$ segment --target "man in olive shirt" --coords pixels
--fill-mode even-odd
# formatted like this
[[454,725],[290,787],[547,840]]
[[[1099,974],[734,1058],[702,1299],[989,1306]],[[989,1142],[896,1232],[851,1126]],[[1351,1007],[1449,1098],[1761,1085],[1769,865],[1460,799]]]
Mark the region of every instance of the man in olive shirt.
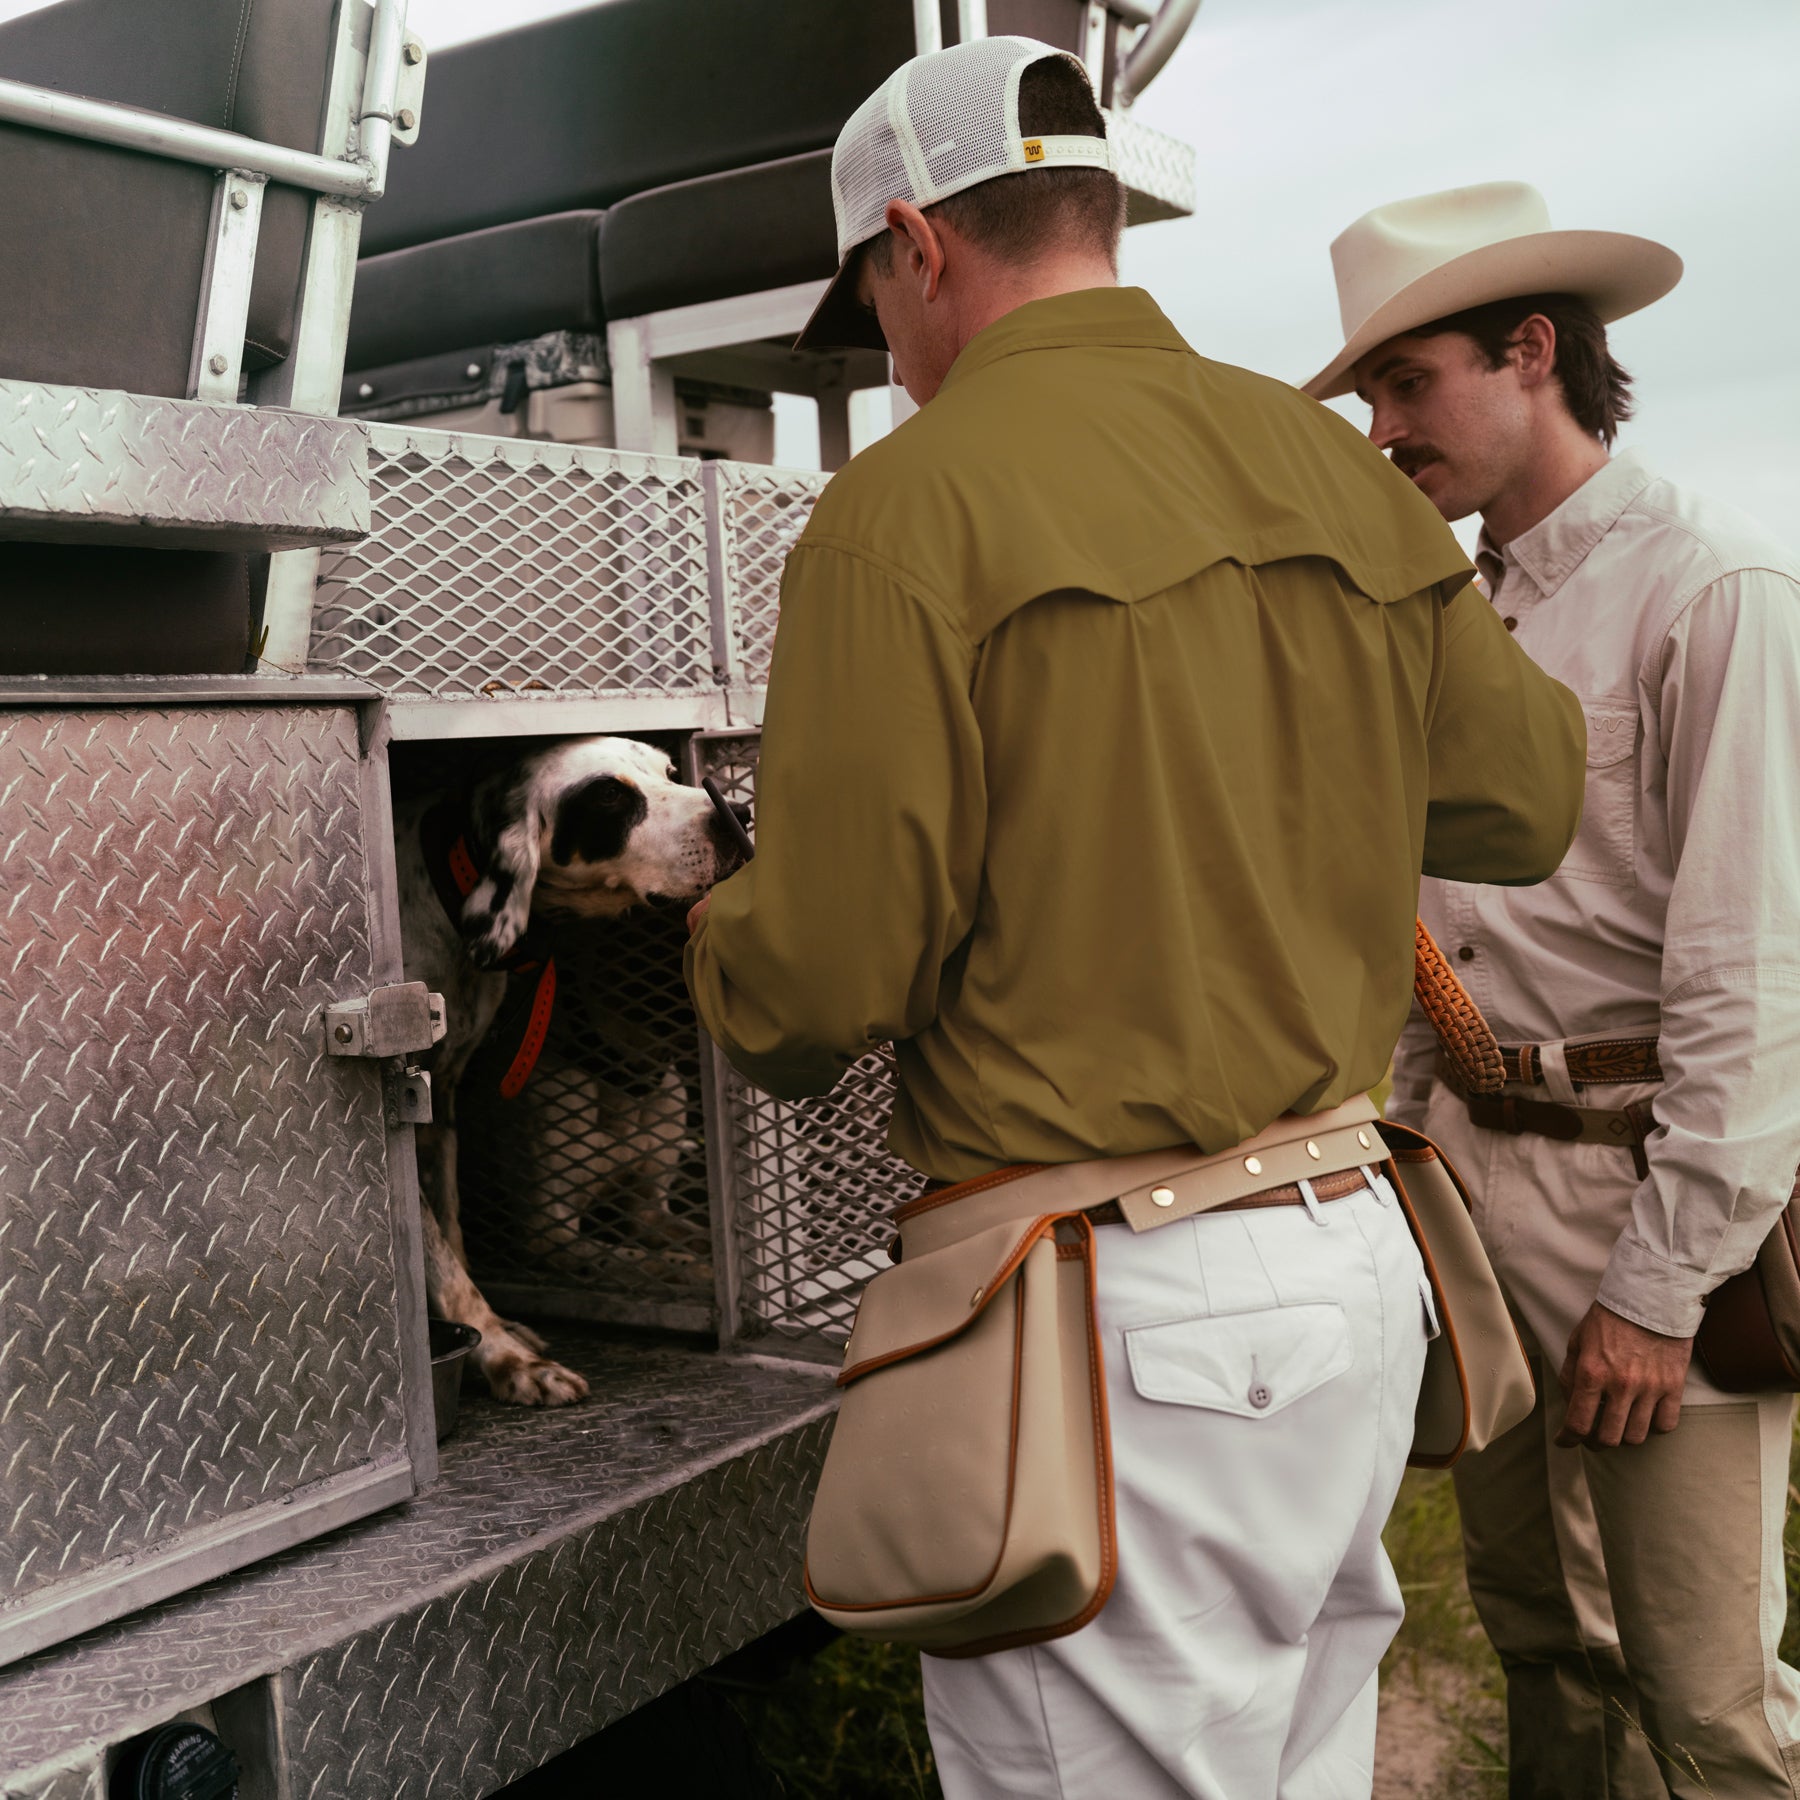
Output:
[[[849,122],[833,157],[842,271],[807,332],[814,343],[885,342],[921,412],[842,471],[821,498],[785,574],[759,777],[759,858],[698,909],[687,974],[701,1019],[739,1070],[786,1098],[822,1093],[871,1046],[894,1042],[900,1079],[891,1142],[925,1177],[954,1182],[1009,1164],[1114,1156],[1190,1142],[1220,1152],[1289,1111],[1321,1111],[1378,1080],[1407,1012],[1418,874],[1521,883],[1553,872],[1577,823],[1584,761],[1579,707],[1511,644],[1434,509],[1348,425],[1285,386],[1197,357],[1144,293],[1115,286],[1123,199],[1080,64],[1027,40],[995,38],[909,63]],[[1427,1329],[1417,1253],[1382,1179],[1343,1198],[1096,1233],[1121,1566],[1107,1606],[1074,1636],[961,1661],[926,1658],[926,1705],[946,1796],[1367,1794],[1377,1665],[1401,1612],[1379,1536],[1406,1454]]]

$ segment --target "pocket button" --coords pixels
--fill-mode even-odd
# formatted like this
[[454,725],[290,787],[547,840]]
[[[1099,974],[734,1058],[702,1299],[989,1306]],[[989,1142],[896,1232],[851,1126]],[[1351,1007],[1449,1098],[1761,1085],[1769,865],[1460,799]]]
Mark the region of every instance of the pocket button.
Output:
[[1251,1406],[1259,1410],[1265,1409],[1271,1404],[1272,1394],[1267,1385],[1257,1382],[1249,1388],[1247,1397]]

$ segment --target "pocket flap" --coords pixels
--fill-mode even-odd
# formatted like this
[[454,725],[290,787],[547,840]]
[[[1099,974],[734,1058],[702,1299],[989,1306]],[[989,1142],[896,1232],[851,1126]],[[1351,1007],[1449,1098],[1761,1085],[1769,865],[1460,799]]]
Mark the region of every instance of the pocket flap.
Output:
[[837,1385],[844,1386],[876,1369],[944,1342],[966,1328],[1016,1272],[1025,1254],[1038,1237],[1055,1225],[1058,1214],[1005,1222],[959,1242],[907,1261],[874,1277],[864,1291]]
[[1254,1417],[1272,1415],[1347,1370],[1353,1362],[1353,1346],[1342,1306],[1330,1301],[1195,1318],[1129,1329],[1125,1335],[1134,1387],[1147,1399]]

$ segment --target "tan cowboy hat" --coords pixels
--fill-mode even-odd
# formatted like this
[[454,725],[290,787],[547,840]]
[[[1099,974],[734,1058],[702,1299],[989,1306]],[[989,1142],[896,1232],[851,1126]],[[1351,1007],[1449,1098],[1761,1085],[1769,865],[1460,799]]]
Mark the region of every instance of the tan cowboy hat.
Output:
[[1487,302],[1528,294],[1569,293],[1588,300],[1604,324],[1649,305],[1670,290],[1681,277],[1683,262],[1671,249],[1645,238],[1615,232],[1552,230],[1545,201],[1535,188],[1520,182],[1494,182],[1401,200],[1370,211],[1341,234],[1331,246],[1346,344],[1327,367],[1303,385],[1303,391],[1322,400],[1353,391],[1352,366],[1377,345],[1427,323]]

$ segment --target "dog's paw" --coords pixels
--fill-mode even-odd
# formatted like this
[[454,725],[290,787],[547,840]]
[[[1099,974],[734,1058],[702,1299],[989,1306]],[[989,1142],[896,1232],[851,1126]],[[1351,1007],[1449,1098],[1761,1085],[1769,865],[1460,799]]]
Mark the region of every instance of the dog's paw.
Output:
[[547,1341],[538,1333],[523,1323],[513,1320],[505,1321],[507,1330],[530,1350],[541,1354],[548,1350]]
[[522,1344],[515,1349],[503,1348],[483,1369],[493,1396],[502,1403],[527,1406],[552,1407],[572,1404],[586,1397],[590,1386],[582,1375],[549,1359],[526,1350]]

